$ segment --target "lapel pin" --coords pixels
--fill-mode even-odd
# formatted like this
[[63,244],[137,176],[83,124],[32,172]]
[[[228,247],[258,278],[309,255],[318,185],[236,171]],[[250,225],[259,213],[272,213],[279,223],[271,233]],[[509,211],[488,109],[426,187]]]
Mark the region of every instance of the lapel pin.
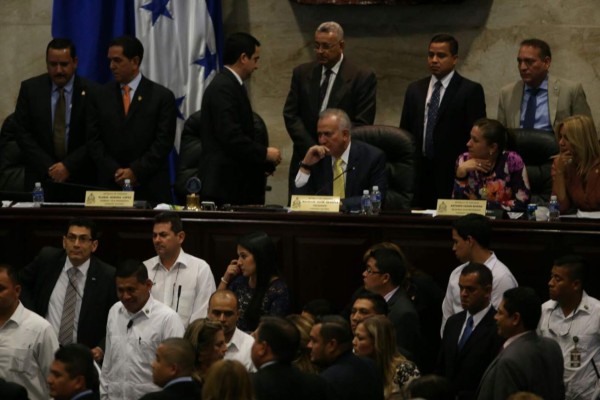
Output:
[[142,96],[140,96],[142,95],[138,96],[138,101],[142,101]]
[[83,96],[87,95],[86,94],[85,90],[82,90],[81,95]]

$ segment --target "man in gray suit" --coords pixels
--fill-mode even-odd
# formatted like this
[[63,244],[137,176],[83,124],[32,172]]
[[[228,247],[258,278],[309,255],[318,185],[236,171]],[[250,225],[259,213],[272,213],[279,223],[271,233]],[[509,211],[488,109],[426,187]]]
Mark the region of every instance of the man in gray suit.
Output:
[[538,336],[536,330],[541,314],[541,301],[533,289],[525,287],[517,287],[506,291],[495,317],[499,335],[506,339],[503,349],[486,370],[479,385],[477,399],[482,400],[504,400],[511,394],[521,391],[526,391],[534,393],[547,400],[563,400],[565,396],[565,389],[563,379],[563,359],[562,352],[559,346],[554,340]]
[[528,39],[521,42],[517,60],[521,80],[503,87],[500,95],[497,119],[509,128],[539,129],[548,131],[552,131],[555,126],[566,117],[578,114],[583,114],[591,117],[591,111],[581,84],[549,75],[549,70],[552,57],[549,45],[541,39]]

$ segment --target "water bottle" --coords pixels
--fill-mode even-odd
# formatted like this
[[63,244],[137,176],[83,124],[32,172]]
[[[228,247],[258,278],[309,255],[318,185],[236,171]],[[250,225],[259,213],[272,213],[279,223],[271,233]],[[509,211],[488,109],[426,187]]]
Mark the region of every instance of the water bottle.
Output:
[[371,194],[371,201],[372,211],[373,215],[377,215],[380,213],[381,209],[382,194],[379,190],[378,186],[373,186]]
[[41,206],[44,201],[44,191],[42,187],[40,182],[35,182],[34,188],[32,194],[32,198],[34,205],[34,207],[41,207]]
[[124,184],[122,188],[122,191],[129,192],[131,191],[132,192],[134,191],[132,186],[131,183],[130,179],[125,179],[124,182]]
[[548,205],[549,211],[549,221],[554,222],[559,221],[560,219],[559,203],[556,195],[552,195],[550,199],[549,206]]
[[364,190],[363,193],[361,200],[361,208],[362,214],[369,215],[373,214],[372,213],[372,207],[371,198],[369,194],[369,190]]

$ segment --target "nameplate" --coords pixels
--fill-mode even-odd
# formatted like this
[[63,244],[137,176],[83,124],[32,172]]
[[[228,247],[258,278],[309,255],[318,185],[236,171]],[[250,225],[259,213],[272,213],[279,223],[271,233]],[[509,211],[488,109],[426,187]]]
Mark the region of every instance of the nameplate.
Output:
[[85,202],[85,207],[133,207],[134,201],[134,191],[86,191]]
[[340,197],[336,196],[315,196],[293,195],[291,199],[291,211],[316,212],[320,212],[335,213],[339,212],[340,206]]
[[436,214],[444,216],[461,216],[472,213],[486,216],[486,210],[487,200],[467,200],[445,199],[438,199],[437,202]]

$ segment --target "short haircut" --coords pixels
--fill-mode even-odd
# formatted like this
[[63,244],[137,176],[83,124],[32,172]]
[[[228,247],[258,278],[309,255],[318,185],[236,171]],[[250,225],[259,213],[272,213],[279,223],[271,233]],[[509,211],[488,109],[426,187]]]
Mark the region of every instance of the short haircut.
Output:
[[400,286],[405,278],[406,272],[406,268],[404,260],[396,251],[384,248],[376,250],[371,253],[371,257],[376,261],[376,266],[380,272],[389,274],[393,285]]
[[487,118],[482,118],[474,121],[474,126],[478,128],[483,138],[488,145],[497,144],[499,153],[507,150],[513,150],[516,146],[516,140],[513,132],[505,127],[502,123],[496,120]]
[[154,224],[165,223],[170,223],[173,232],[176,233],[183,231],[183,227],[182,222],[178,214],[174,212],[166,211],[168,212],[162,212],[158,214],[154,217]]
[[526,39],[521,42],[519,46],[528,46],[536,48],[540,50],[540,57],[543,59],[547,57],[552,58],[550,47],[547,42],[544,41],[540,39],[534,38],[529,38],[531,39]]
[[407,390],[410,394],[410,398],[415,398],[413,399],[421,398],[429,400],[445,400],[454,398],[454,394],[449,380],[445,377],[433,374],[429,374],[413,380],[408,385]]
[[91,236],[92,240],[97,240],[98,236],[97,225],[92,219],[76,217],[69,220],[66,228],[65,235],[67,234],[71,226],[75,226],[82,227],[89,229]]
[[305,304],[302,311],[311,314],[314,318],[319,318],[326,315],[336,314],[337,312],[335,305],[330,301],[326,299],[314,299]]
[[537,327],[540,319],[542,302],[534,290],[528,287],[517,287],[505,291],[503,295],[505,309],[509,315],[513,315],[518,312],[520,316],[523,326],[527,330],[535,330]]
[[342,317],[338,315],[329,315],[321,318],[316,324],[321,324],[320,332],[320,336],[327,342],[335,339],[339,345],[352,344],[353,336],[349,323]]
[[148,272],[146,267],[141,261],[130,259],[128,259],[120,263],[116,271],[116,278],[126,278],[135,277],[139,283],[145,283],[148,279]]
[[332,33],[336,34],[338,40],[341,41],[344,39],[344,33],[343,29],[339,23],[332,21],[327,21],[329,22],[324,22],[319,25],[316,30],[316,32],[321,33]]
[[20,284],[20,283],[17,271],[13,266],[8,264],[2,263],[0,263],[0,272],[5,271],[8,277],[14,286],[16,286]]
[[69,49],[70,55],[72,59],[76,58],[77,54],[76,53],[76,48],[74,44],[70,39],[66,38],[53,38],[48,44],[46,50],[46,57],[49,50],[52,49],[58,49],[60,50],[65,49]]
[[190,376],[195,367],[195,350],[190,341],[183,338],[173,337],[165,340],[160,344],[167,349],[164,355],[167,362],[177,365],[180,376]]
[[490,221],[487,217],[477,214],[468,214],[453,221],[452,227],[463,240],[467,240],[468,236],[470,236],[477,241],[481,247],[488,249],[491,241],[491,234],[492,230]]
[[370,291],[364,290],[359,293],[354,299],[352,306],[353,308],[355,302],[360,299],[368,300],[373,304],[373,308],[376,314],[383,315],[387,315],[389,311],[388,305],[383,296],[379,294]]
[[78,376],[82,376],[85,378],[86,384],[85,388],[98,392],[99,377],[96,368],[95,368],[93,356],[90,349],[84,345],[80,344],[69,344],[59,348],[55,354],[55,360],[65,364],[65,369],[70,378],[72,379]]
[[144,49],[143,45],[139,39],[133,36],[129,35],[126,35],[115,38],[110,42],[109,47],[118,46],[122,47],[123,51],[123,55],[129,59],[132,59],[137,56],[139,59],[140,65],[144,55]]
[[319,119],[321,119],[332,116],[337,118],[339,130],[349,130],[352,128],[352,124],[348,115],[346,112],[340,109],[328,108],[319,113]]
[[473,262],[469,262],[462,270],[460,275],[463,276],[474,273],[478,274],[477,283],[483,287],[488,286],[492,286],[493,282],[493,275],[491,271],[488,267],[483,264]]
[[433,43],[448,43],[449,45],[451,55],[455,56],[458,54],[459,46],[458,42],[452,35],[446,34],[436,34],[430,41],[430,45]]
[[228,36],[225,42],[223,61],[225,65],[232,65],[236,63],[243,53],[250,58],[254,54],[256,47],[260,47],[260,42],[250,34],[242,32],[237,32]]
[[297,328],[292,322],[281,317],[269,316],[265,316],[261,318],[258,330],[257,340],[260,342],[266,342],[270,347],[274,357],[278,361],[284,364],[291,364],[297,355],[300,343],[300,334]]
[[236,308],[240,309],[239,308],[239,300],[236,293],[228,289],[220,289],[222,290],[217,290],[211,294],[209,298],[209,302],[208,303],[210,308],[210,304],[214,296],[215,297],[226,297],[230,296],[235,300],[236,304]]
[[554,265],[560,267],[568,269],[569,273],[570,280],[580,280],[582,283],[582,287],[588,276],[588,270],[587,263],[584,257],[573,254],[569,254],[571,255],[566,255],[559,258],[554,261]]

